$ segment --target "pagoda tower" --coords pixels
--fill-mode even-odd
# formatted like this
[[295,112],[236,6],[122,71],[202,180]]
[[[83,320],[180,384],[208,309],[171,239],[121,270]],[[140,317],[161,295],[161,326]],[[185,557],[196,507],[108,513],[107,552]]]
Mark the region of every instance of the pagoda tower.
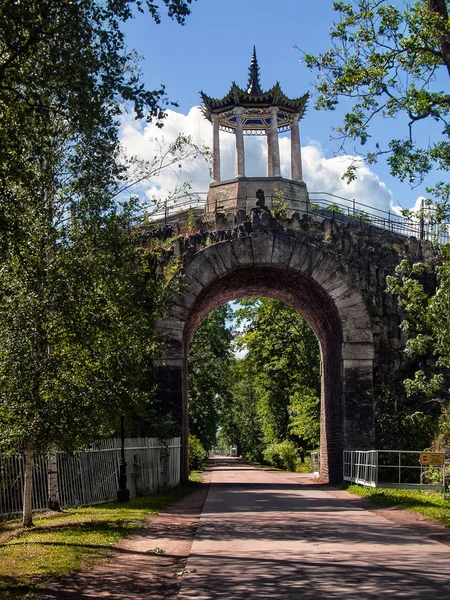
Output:
[[[299,123],[305,111],[308,94],[296,99],[288,99],[282,91],[278,82],[268,92],[261,89],[256,51],[254,46],[249,71],[249,76],[246,91],[240,88],[233,82],[230,91],[221,99],[214,99],[201,92],[203,114],[213,124],[213,154],[212,177],[206,204],[206,214],[213,214],[219,212],[236,212],[241,209],[248,211],[255,206],[270,208],[281,196],[290,212],[307,210],[308,196],[306,186],[302,178],[302,170]],[[267,172],[265,176],[257,177],[246,177],[245,169],[244,135],[265,135],[267,140]],[[220,155],[220,130],[235,134],[236,151],[235,177],[230,180],[221,180]],[[290,131],[291,149],[291,171],[289,179],[281,177],[280,166],[279,132]]]

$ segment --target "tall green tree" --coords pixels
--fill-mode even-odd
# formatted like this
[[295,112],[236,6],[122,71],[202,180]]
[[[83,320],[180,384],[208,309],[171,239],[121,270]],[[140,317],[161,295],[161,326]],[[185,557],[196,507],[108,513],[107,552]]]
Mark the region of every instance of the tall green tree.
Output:
[[300,446],[309,447],[317,442],[316,428],[311,430],[311,422],[318,424],[319,414],[320,380],[320,363],[318,342],[313,332],[301,315],[280,302],[267,298],[240,301],[242,306],[237,312],[238,317],[244,325],[244,333],[239,337],[238,344],[247,350],[246,360],[250,367],[257,394],[265,445],[281,441],[295,436]]
[[133,200],[120,205],[114,200],[126,181],[127,167],[119,158],[118,117],[130,104],[138,117],[161,119],[166,102],[163,88],[152,92],[143,87],[133,53],[126,50],[121,24],[132,16],[132,9],[147,10],[157,23],[160,19],[158,5],[167,7],[169,15],[182,23],[189,10],[190,0],[156,2],[76,0],[6,0],[0,8],[0,265],[0,309],[3,326],[0,330],[0,443],[11,449],[27,448],[24,502],[24,525],[31,525],[31,472],[33,452],[58,443],[69,449],[113,428],[116,415],[150,396],[143,377],[152,348],[151,327],[157,310],[163,306],[168,282],[158,278],[155,257],[144,248],[138,248],[130,230],[136,212]]
[[[386,157],[393,175],[414,185],[421,182],[425,176],[435,170],[448,171],[450,164],[450,96],[448,92],[448,78],[450,74],[450,25],[448,0],[425,0],[393,2],[385,0],[352,0],[347,2],[333,1],[333,7],[340,19],[330,25],[331,49],[317,55],[303,54],[306,65],[318,74],[315,86],[318,93],[315,107],[321,110],[333,110],[342,102],[349,98],[354,104],[335,131],[335,137],[341,141],[343,150],[346,140],[356,140],[364,148],[370,148],[364,152],[367,162],[372,163],[382,156]],[[385,148],[376,135],[380,120],[393,119],[404,124],[404,135],[390,139]],[[436,183],[430,191],[447,207],[450,189],[448,181],[438,182],[438,175]],[[423,144],[418,142],[417,131],[422,124],[428,127]],[[356,165],[352,165],[346,174],[350,180],[356,176]]]
[[158,119],[160,124],[168,101],[162,88],[150,91],[143,87],[135,54],[126,48],[121,24],[132,16],[133,8],[143,12],[146,7],[155,21],[160,22],[159,6],[166,6],[170,16],[182,23],[189,12],[190,0],[165,0],[158,2],[135,0],[74,0],[32,0],[25,2],[6,0],[0,8],[0,178],[3,197],[12,201],[19,185],[33,192],[38,174],[36,167],[49,161],[42,155],[55,140],[53,125],[64,128],[64,146],[67,150],[65,170],[60,174],[67,189],[72,182],[71,192],[81,194],[86,183],[92,188],[92,176],[95,172],[100,191],[109,190],[123,172],[123,166],[117,162],[118,142],[117,117],[130,105],[137,118]]
[[212,448],[215,442],[223,409],[230,401],[233,378],[233,371],[234,357],[232,345],[233,334],[231,322],[232,312],[229,305],[223,305],[210,313],[204,320],[197,330],[192,340],[189,352],[189,405],[190,431],[200,439],[204,447],[208,450]]
[[255,384],[255,374],[252,370],[254,365],[244,357],[235,361],[233,377],[230,383],[231,389],[231,396],[227,403],[223,405],[220,420],[220,428],[221,438],[226,440],[227,445],[236,446],[238,454],[253,460],[261,461],[264,447],[263,443],[262,420],[257,391]]
[[401,262],[394,275],[387,278],[387,291],[395,295],[404,311],[404,319],[400,325],[407,335],[405,350],[409,374],[403,381],[408,401],[405,405],[396,408],[397,418],[400,422],[400,433],[405,439],[405,443],[421,448],[428,447],[433,440],[437,443],[448,441],[450,397],[450,263],[450,248],[446,245],[440,247],[441,264],[436,266],[423,263],[410,264],[406,261]]

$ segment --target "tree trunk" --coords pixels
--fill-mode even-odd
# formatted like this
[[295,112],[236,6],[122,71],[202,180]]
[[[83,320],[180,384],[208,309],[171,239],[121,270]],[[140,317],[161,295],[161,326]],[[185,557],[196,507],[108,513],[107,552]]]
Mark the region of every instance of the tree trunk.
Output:
[[32,498],[33,476],[33,471],[35,447],[35,443],[32,439],[27,442],[25,457],[25,474],[23,496],[23,527],[30,527],[33,525],[32,518]]
[[[444,22],[448,22],[449,16],[446,3],[446,0],[428,0],[429,5],[432,11],[438,14],[442,17]],[[440,38],[440,47],[443,61],[447,68],[448,73],[450,76],[450,40],[448,40],[446,36],[442,35]]]
[[48,466],[48,509],[55,511],[61,511],[60,503],[59,490],[58,471],[57,460],[56,448],[53,448],[49,459]]

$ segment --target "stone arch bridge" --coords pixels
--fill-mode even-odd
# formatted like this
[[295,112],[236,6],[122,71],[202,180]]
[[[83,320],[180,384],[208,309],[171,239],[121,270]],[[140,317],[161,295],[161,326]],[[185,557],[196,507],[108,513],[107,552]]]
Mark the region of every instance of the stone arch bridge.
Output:
[[[187,436],[188,432],[188,351],[192,336],[203,319],[211,310],[231,300],[243,297],[267,296],[282,301],[302,314],[312,327],[320,343],[322,376],[321,421],[321,478],[333,482],[342,480],[342,449],[368,449],[375,445],[374,385],[386,384],[400,366],[402,341],[399,326],[401,315],[394,299],[384,291],[386,277],[402,259],[416,260],[420,254],[433,252],[430,246],[363,223],[339,223],[332,219],[294,214],[288,220],[276,220],[267,210],[254,208],[248,216],[242,210],[228,222],[223,215],[217,215],[212,223],[197,222],[195,231],[178,235],[172,252],[182,260],[185,287],[181,295],[172,299],[166,318],[157,324],[157,331],[163,340],[164,356],[154,361],[153,370],[159,398],[178,413],[183,442],[182,479],[188,476]],[[149,236],[171,237],[178,233],[174,227],[165,226],[146,232]]]

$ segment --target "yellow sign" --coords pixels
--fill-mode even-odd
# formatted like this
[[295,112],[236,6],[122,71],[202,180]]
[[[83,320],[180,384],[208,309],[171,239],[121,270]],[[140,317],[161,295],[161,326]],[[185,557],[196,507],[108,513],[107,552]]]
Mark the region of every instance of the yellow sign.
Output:
[[420,452],[420,463],[423,465],[441,466],[444,465],[444,453],[428,452]]

